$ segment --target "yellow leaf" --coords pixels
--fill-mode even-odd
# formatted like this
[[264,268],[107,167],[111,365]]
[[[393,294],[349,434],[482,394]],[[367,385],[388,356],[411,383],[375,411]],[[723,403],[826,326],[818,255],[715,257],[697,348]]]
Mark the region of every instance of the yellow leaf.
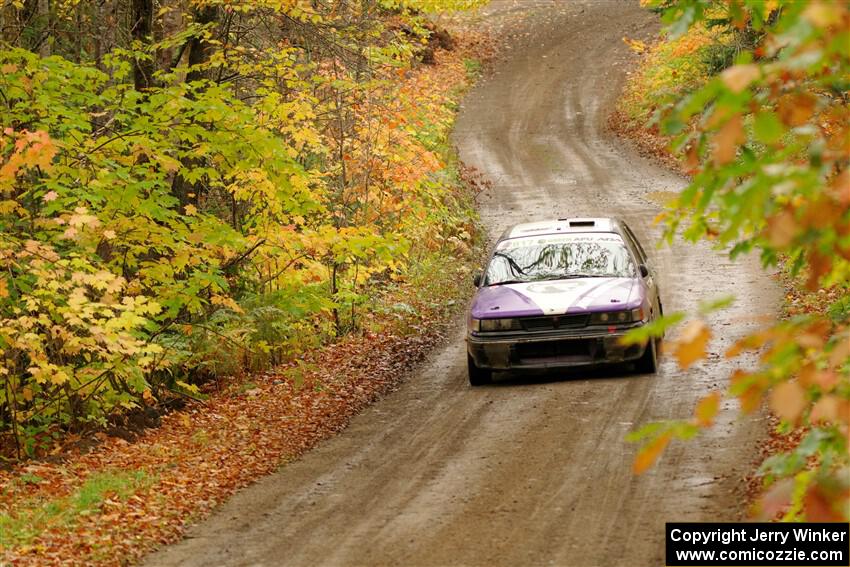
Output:
[[712,392],[712,393],[700,400],[697,405],[694,413],[697,423],[702,427],[710,427],[713,423],[715,417],[719,411],[721,397],[719,392]]
[[674,342],[673,350],[673,354],[676,358],[679,365],[682,369],[687,369],[695,362],[707,356],[707,344],[711,337],[711,331],[705,323],[701,320],[693,320],[684,328],[678,340]]
[[60,385],[64,384],[68,381],[69,377],[64,371],[57,369],[50,377],[50,381],[55,385]]
[[803,18],[807,20],[811,23],[820,28],[826,28],[841,21],[842,12],[838,5],[834,5],[819,1],[815,1],[808,5],[802,14]]
[[8,285],[6,278],[0,278],[0,298],[4,298],[9,296]]
[[655,462],[671,439],[673,435],[669,432],[661,435],[641,448],[636,457],[633,463],[633,472],[636,474],[641,474],[647,470]]
[[184,207],[185,213],[188,216],[193,216],[197,214],[197,210],[195,206],[190,204],[188,204]]
[[796,422],[807,405],[806,394],[802,386],[796,380],[791,380],[778,385],[772,391],[770,397],[770,407],[779,417],[792,423]]
[[218,294],[214,294],[210,299],[212,304],[222,306],[230,309],[235,312],[240,313],[244,313],[243,309],[239,306],[233,298],[226,296]]

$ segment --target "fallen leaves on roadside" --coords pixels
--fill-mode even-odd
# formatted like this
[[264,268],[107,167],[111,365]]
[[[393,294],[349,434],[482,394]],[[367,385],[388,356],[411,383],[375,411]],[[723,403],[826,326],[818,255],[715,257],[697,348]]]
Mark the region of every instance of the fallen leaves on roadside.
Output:
[[[8,565],[130,565],[151,549],[178,540],[189,522],[204,518],[229,495],[304,453],[318,442],[345,428],[355,413],[393,389],[404,375],[442,339],[468,279],[460,273],[447,272],[436,279],[433,290],[424,291],[402,284],[392,297],[413,307],[403,318],[394,313],[371,318],[370,330],[306,354],[272,371],[242,379],[209,384],[205,403],[190,401],[185,409],[165,415],[159,428],[144,430],[133,443],[100,432],[45,461],[20,464],[0,473],[0,563]],[[422,72],[434,74],[431,81],[457,85],[467,74],[464,56],[486,57],[487,43],[471,32],[462,41],[472,42],[472,47],[437,53],[438,65],[426,67]],[[21,528],[11,538],[5,530],[11,525]]]

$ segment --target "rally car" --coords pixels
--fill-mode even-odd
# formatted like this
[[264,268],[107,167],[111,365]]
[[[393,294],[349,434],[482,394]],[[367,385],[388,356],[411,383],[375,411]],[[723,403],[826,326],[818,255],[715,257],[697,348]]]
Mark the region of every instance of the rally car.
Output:
[[640,373],[655,373],[658,365],[658,342],[654,338],[639,344],[624,345],[619,341],[629,330],[649,323],[663,313],[654,271],[641,244],[623,221],[611,218],[571,218],[517,225],[507,230],[497,242],[485,270],[475,276],[476,292],[469,311],[467,339],[469,382],[475,386],[490,383],[494,371],[560,368],[587,365],[633,362]]

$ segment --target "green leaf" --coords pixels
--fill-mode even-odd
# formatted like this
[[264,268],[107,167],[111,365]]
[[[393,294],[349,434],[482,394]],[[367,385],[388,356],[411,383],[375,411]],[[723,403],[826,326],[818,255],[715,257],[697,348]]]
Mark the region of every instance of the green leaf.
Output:
[[782,137],[784,133],[784,127],[775,113],[768,110],[763,110],[755,115],[754,124],[754,133],[757,140],[767,145],[771,145],[779,141]]

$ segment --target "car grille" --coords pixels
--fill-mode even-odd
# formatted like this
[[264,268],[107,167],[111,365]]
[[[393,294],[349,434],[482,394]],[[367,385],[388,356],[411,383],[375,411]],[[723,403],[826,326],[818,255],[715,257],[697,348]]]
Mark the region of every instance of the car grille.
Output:
[[521,318],[520,322],[524,330],[529,331],[540,331],[562,329],[571,329],[582,328],[588,325],[589,314],[581,314],[579,315],[567,315],[540,317],[535,317]]
[[516,344],[516,356],[520,362],[533,360],[538,361],[548,360],[552,361],[581,360],[592,358],[595,353],[595,341],[584,339],[568,340],[522,343]]

